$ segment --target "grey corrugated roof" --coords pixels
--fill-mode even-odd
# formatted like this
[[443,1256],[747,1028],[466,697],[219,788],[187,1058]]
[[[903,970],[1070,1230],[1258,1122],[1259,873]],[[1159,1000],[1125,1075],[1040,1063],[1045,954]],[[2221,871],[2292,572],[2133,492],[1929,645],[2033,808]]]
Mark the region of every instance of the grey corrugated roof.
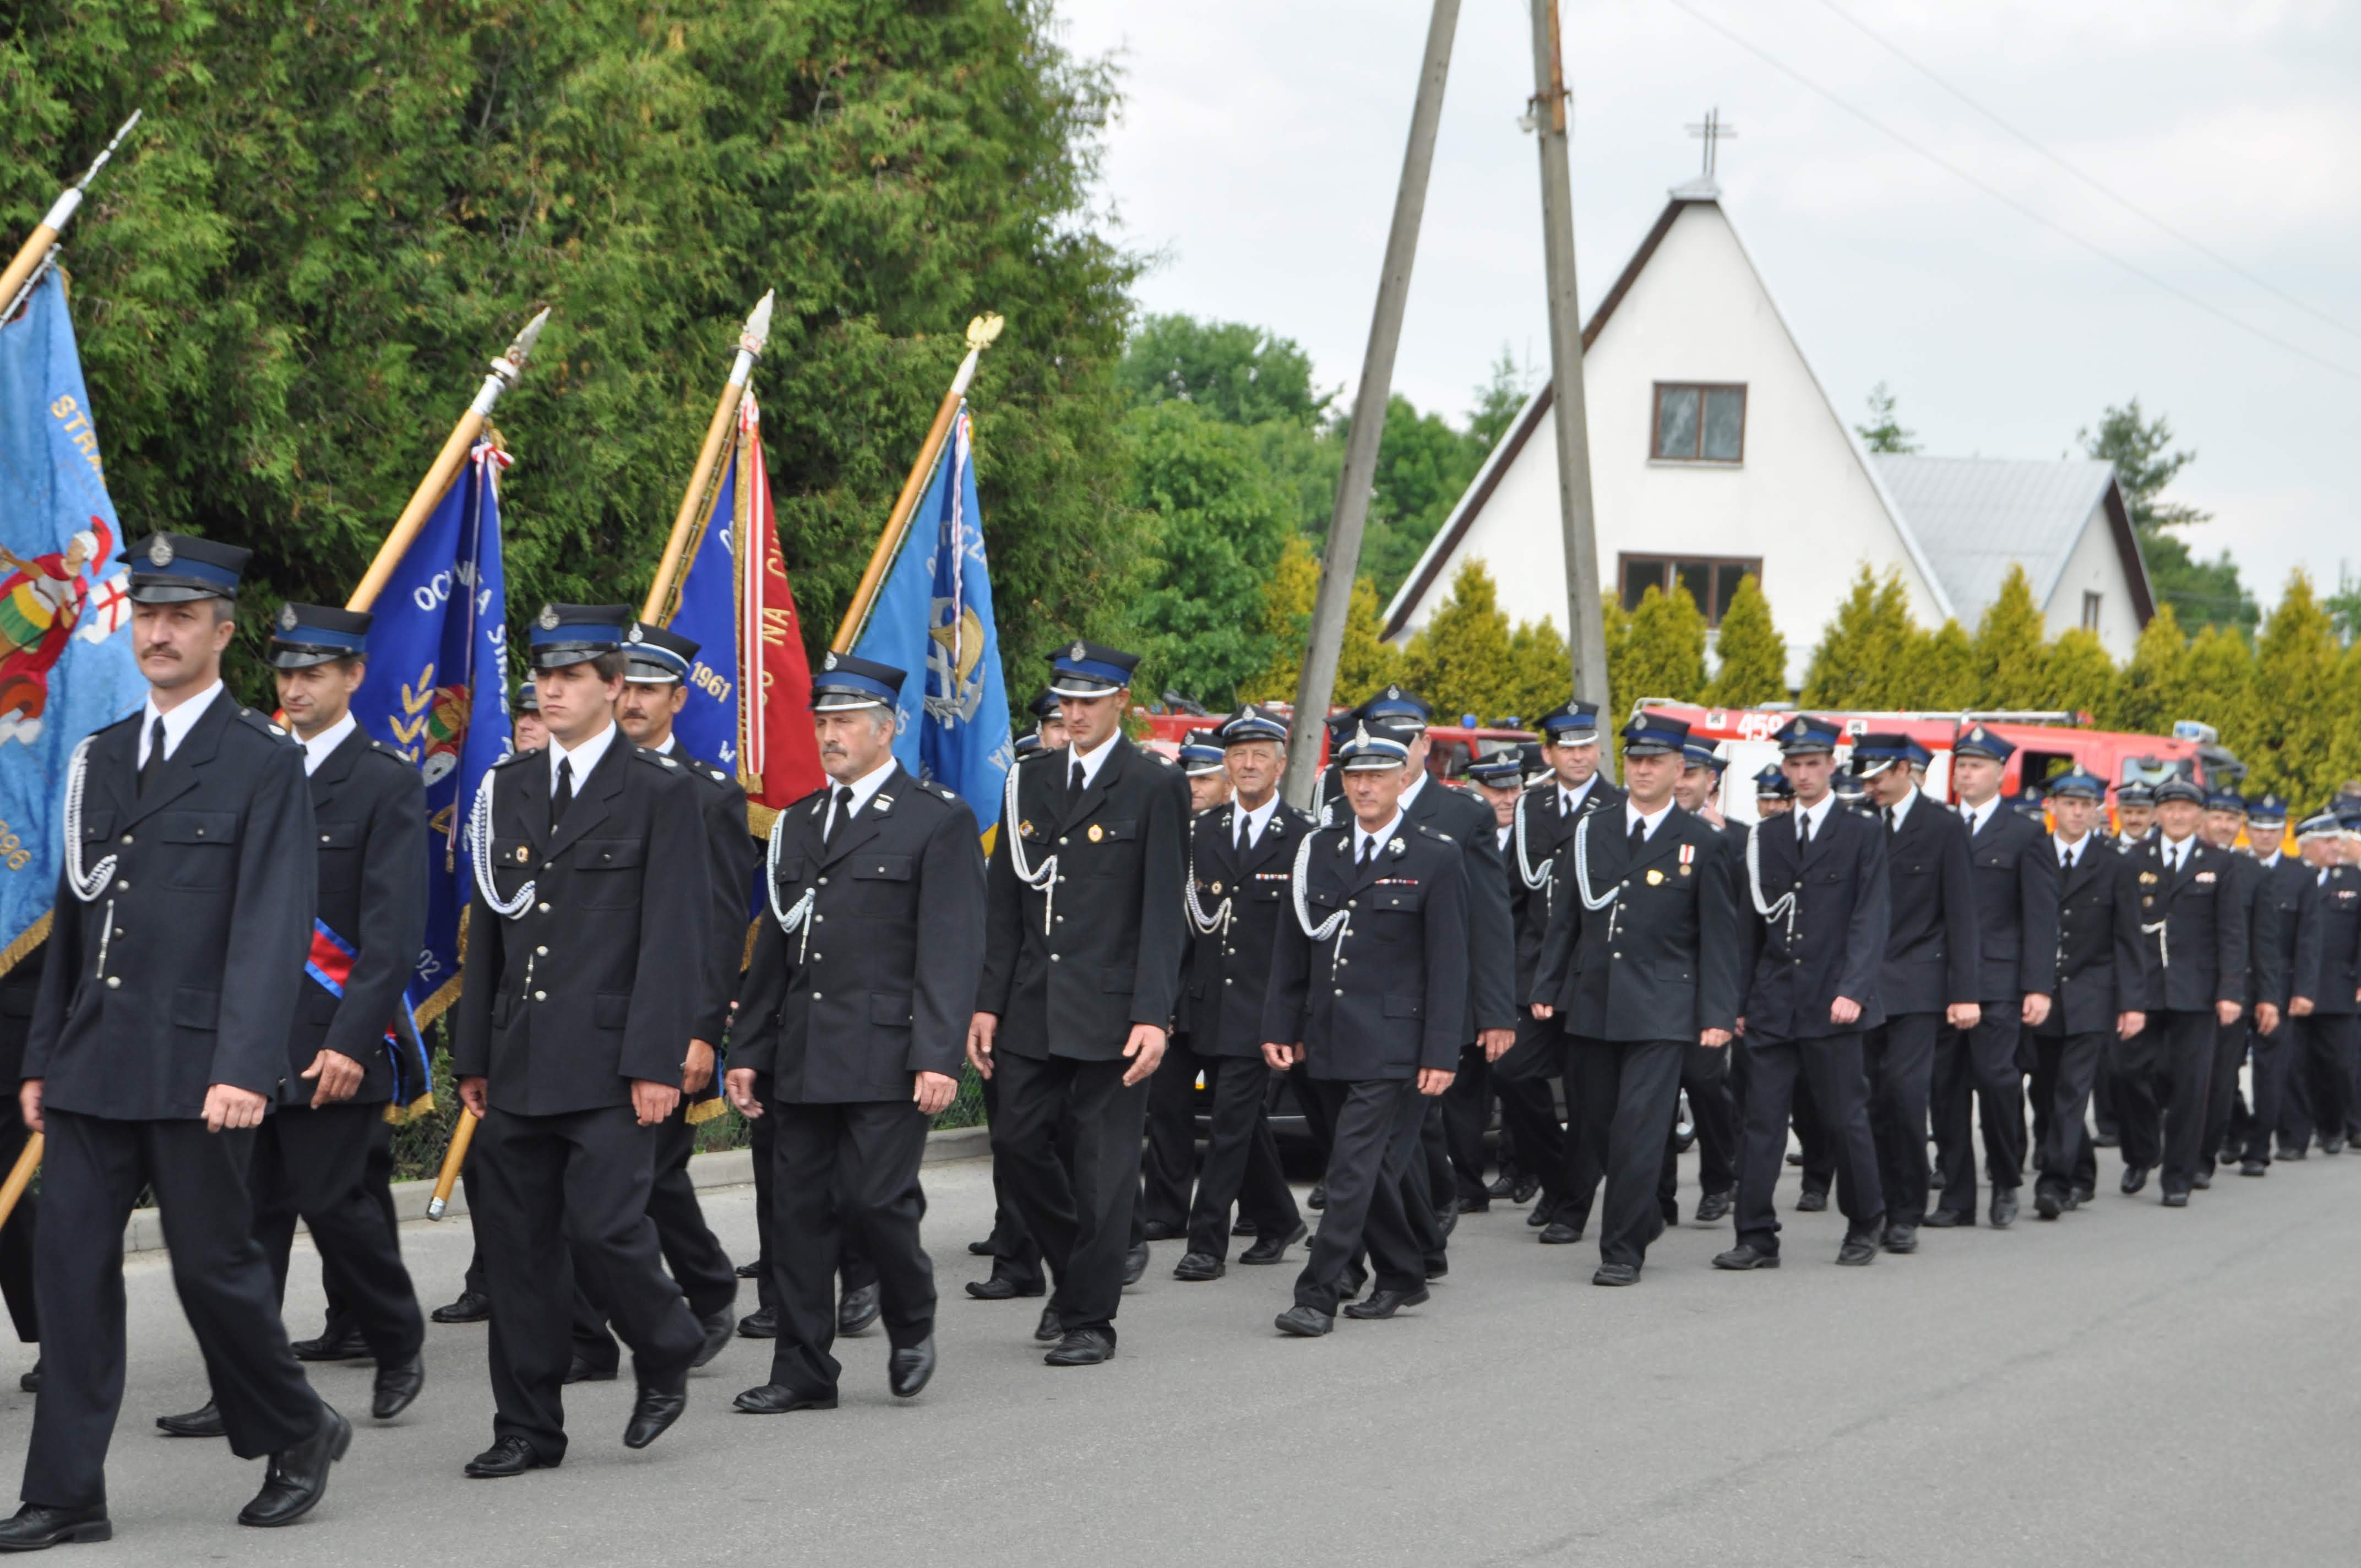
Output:
[[2085,528],[2092,525],[2114,473],[2111,465],[2101,459],[2016,460],[1872,454],[1871,461],[1940,576],[1961,622],[1971,629],[2000,591],[2011,564],[2023,564],[2037,602],[2045,606]]

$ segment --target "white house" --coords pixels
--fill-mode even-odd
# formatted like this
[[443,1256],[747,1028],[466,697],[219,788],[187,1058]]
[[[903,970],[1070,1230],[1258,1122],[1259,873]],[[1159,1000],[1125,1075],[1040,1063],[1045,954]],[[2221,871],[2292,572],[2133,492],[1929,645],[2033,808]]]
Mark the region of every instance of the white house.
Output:
[[[1601,578],[1633,606],[1648,585],[1685,584],[1713,625],[1745,572],[1756,573],[1790,652],[1789,684],[1800,685],[1811,647],[1845,597],[1860,566],[1899,574],[1915,617],[1929,626],[1954,617],[1971,629],[2015,561],[2024,564],[2052,630],[2090,626],[2117,659],[2126,659],[2154,605],[2114,472],[2104,462],[1961,459],[1868,455],[1833,405],[1748,256],[1710,179],[1677,189],[1585,328],[1585,386]],[[1386,610],[1384,635],[1404,642],[1444,599],[1462,561],[1483,559],[1511,620],[1564,621],[1566,605],[1551,389],[1546,383],[1526,403]]]

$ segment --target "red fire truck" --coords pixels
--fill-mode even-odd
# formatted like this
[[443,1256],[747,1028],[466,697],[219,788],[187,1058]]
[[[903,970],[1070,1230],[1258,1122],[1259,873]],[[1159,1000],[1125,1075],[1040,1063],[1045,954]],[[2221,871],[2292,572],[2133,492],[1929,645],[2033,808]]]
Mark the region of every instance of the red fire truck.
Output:
[[[1473,762],[1537,739],[1535,732],[1511,728],[1472,724],[1473,715],[1463,715],[1461,724],[1432,724],[1428,731],[1431,741],[1428,770],[1438,778],[1456,780]],[[1135,705],[1131,717],[1148,728],[1141,745],[1172,756],[1190,733],[1216,727],[1224,716],[1153,709]],[[1276,714],[1291,718],[1291,703],[1263,704]],[[1327,740],[1323,731],[1321,746],[1321,765],[1327,763]]]

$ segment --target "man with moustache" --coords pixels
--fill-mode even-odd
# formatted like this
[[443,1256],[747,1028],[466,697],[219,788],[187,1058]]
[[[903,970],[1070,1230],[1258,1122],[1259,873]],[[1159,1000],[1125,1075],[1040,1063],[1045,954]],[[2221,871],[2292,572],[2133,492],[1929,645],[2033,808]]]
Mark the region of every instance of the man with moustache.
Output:
[[[1196,1166],[1195,1088],[1200,1070],[1184,1030],[1178,1029],[1168,1043],[1166,1069],[1150,1081],[1147,1143],[1142,1161],[1141,1235],[1146,1242],[1175,1239],[1188,1234],[1191,1183]],[[1178,750],[1178,761],[1189,789],[1191,817],[1218,807],[1230,797],[1230,785],[1223,751],[1213,729],[1191,730]]]
[[317,896],[317,837],[300,747],[281,728],[228,696],[220,674],[247,550],[161,532],[129,550],[133,649],[150,692],[141,709],[78,746],[66,778],[66,845],[18,1097],[25,1124],[47,1137],[34,1281],[44,1337],[43,1376],[27,1449],[21,1509],[0,1526],[0,1551],[110,1539],[104,1465],[124,1386],[125,1338],[122,1235],[136,1200],[151,1188],[161,1213],[177,1291],[209,1371],[233,1453],[269,1459],[262,1489],[237,1517],[251,1527],[289,1525],[315,1507],[351,1438],[350,1424],[313,1392],[287,1344],[269,1260],[255,1236],[248,1168],[259,1127],[283,1086]]

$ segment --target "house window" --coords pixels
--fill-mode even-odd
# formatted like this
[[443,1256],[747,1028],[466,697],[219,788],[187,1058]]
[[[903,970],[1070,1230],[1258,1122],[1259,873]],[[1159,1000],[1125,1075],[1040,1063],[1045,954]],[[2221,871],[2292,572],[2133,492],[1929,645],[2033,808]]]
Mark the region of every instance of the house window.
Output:
[[1761,558],[1705,558],[1625,554],[1619,559],[1620,601],[1628,611],[1637,609],[1647,588],[1653,587],[1668,596],[1675,585],[1686,590],[1711,627],[1718,627],[1742,578],[1751,573],[1760,579],[1762,569]]
[[2095,591],[2085,591],[2082,596],[2081,624],[2082,629],[2095,632],[2099,629],[2103,594]]
[[1656,383],[1651,454],[1658,460],[1708,462],[1734,464],[1742,461],[1747,389],[1742,385]]

